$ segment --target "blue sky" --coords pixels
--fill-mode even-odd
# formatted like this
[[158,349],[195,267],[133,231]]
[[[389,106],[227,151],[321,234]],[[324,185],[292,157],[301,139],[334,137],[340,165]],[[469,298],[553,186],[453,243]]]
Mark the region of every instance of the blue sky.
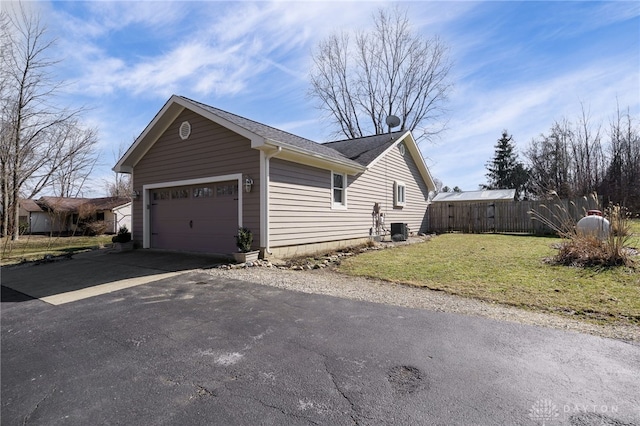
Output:
[[[331,130],[307,95],[312,50],[322,38],[337,30],[368,29],[372,13],[390,2],[92,2],[55,2],[38,2],[51,34],[59,39],[52,55],[64,59],[56,73],[67,82],[62,101],[71,106],[87,106],[86,123],[99,129],[101,161],[88,195],[104,196],[104,179],[110,177],[119,145],[130,145],[172,94],[182,95],[320,142],[329,140]],[[640,2],[465,2],[405,2],[414,30],[428,36],[439,35],[451,50],[453,90],[448,104],[447,129],[434,143],[422,142],[421,149],[432,174],[446,185],[472,191],[485,181],[485,164],[493,157],[494,145],[503,129],[508,129],[521,152],[533,138],[548,131],[554,121],[565,118],[576,121],[583,105],[593,124],[606,130],[618,104],[640,118]]]

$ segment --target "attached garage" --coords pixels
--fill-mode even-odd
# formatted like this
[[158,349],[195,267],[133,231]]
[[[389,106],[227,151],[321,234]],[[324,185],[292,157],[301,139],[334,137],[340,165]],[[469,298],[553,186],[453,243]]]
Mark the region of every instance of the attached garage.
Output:
[[242,195],[239,191],[239,180],[219,180],[207,181],[175,182],[170,185],[159,184],[145,186],[144,196],[148,201],[144,203],[149,206],[146,224],[148,237],[145,246],[158,249],[227,254],[235,251],[235,236],[242,221],[239,207]]
[[[364,242],[371,234],[371,207],[378,203],[389,222],[407,223],[414,233],[424,228],[429,193],[435,186],[411,132],[405,131],[322,144],[180,96],[172,96],[114,167],[115,172],[131,174],[134,193],[132,231],[133,238],[145,248],[213,253],[228,255],[237,251],[234,237],[241,226],[253,233],[252,249],[261,250],[263,256],[287,256]],[[387,202],[395,198],[396,182],[402,182],[406,197],[402,205]]]

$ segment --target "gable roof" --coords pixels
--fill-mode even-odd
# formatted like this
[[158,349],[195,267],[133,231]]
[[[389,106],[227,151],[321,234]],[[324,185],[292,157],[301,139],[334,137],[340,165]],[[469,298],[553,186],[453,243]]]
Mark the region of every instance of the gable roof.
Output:
[[35,202],[44,209],[70,213],[77,212],[80,206],[87,204],[93,206],[96,210],[101,211],[109,210],[126,204],[131,202],[130,198],[122,197],[83,198],[62,197],[44,196]]
[[397,132],[360,138],[330,142],[322,144],[193,100],[182,96],[173,95],[163,107],[113,168],[115,172],[131,173],[133,168],[177,117],[186,109],[190,110],[250,140],[252,147],[270,153],[278,152],[278,157],[287,160],[354,174],[363,172],[374,164],[391,149],[402,141],[406,142],[407,147],[419,169],[422,176],[430,190],[435,189],[435,185],[414,139],[409,131]]
[[406,132],[403,131],[353,139],[349,139],[325,143],[321,145],[330,147],[338,151],[343,155],[359,163],[364,166],[367,166],[394,144],[400,136],[404,135]]
[[354,139],[348,139],[339,141],[324,143],[337,150],[347,157],[358,162],[369,169],[379,160],[400,143],[404,142],[407,150],[413,159],[422,177],[430,191],[435,190],[435,183],[425,163],[421,153],[410,131],[395,132]]
[[315,142],[228,112],[201,103],[181,96],[173,95],[167,102],[123,156],[113,168],[115,172],[131,173],[135,165],[153,145],[171,123],[186,109],[193,111],[198,114],[249,139],[253,148],[269,151],[281,150],[280,157],[300,162],[307,160],[313,160],[318,163],[338,168],[351,173],[361,172],[365,170],[360,164],[345,157],[337,151],[331,148]]
[[516,189],[502,189],[500,190],[487,190],[458,192],[443,192],[439,193],[433,198],[432,202],[473,202],[496,201],[514,201]]
[[20,207],[24,210],[28,212],[39,212],[43,211],[41,207],[37,204],[35,200],[31,199],[20,199],[19,202]]
[[308,139],[275,128],[237,115],[181,96],[178,96],[182,99],[200,107],[209,112],[256,134],[272,142],[298,148],[312,153],[321,155],[338,160],[344,160],[344,156],[336,150]]

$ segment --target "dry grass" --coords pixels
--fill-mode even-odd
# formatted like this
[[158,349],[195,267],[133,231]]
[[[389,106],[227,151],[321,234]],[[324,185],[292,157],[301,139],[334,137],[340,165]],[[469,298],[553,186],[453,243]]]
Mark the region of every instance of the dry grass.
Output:
[[[392,249],[365,253],[345,260],[339,268],[341,272],[359,276],[365,276],[443,291],[453,294],[536,310],[558,313],[575,317],[600,321],[640,324],[640,276],[637,267],[597,268],[576,268],[549,264],[543,260],[554,255],[557,245],[563,241],[559,238],[486,234],[477,235],[461,234],[443,234],[424,243]],[[636,222],[630,245],[640,246],[640,222]]]
[[107,235],[89,237],[85,236],[77,237],[53,237],[38,235],[26,235],[21,237],[18,241],[12,241],[8,238],[1,239],[2,249],[1,264],[6,265],[41,259],[48,255],[57,256],[84,250],[92,249],[105,246],[107,244],[111,243],[111,236]]
[[[534,220],[538,220],[553,229],[564,241],[557,245],[558,253],[549,259],[552,263],[559,265],[581,267],[612,267],[621,266],[634,267],[633,255],[634,251],[629,246],[632,234],[630,216],[625,208],[618,205],[614,205],[606,209],[604,216],[609,221],[610,231],[606,238],[601,239],[594,235],[584,234],[578,231],[575,221],[564,206],[557,202],[553,211],[543,205],[542,210],[547,209],[547,211],[534,211],[529,212]],[[597,195],[594,194],[590,196],[597,202]]]

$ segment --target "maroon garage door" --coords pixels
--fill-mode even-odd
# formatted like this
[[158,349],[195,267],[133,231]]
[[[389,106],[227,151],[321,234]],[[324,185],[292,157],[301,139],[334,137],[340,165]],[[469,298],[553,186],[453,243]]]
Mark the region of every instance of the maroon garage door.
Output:
[[231,181],[191,186],[183,186],[150,190],[151,206],[151,248],[213,253],[231,253],[235,251],[235,237],[237,233],[238,221],[238,186],[236,181]]

